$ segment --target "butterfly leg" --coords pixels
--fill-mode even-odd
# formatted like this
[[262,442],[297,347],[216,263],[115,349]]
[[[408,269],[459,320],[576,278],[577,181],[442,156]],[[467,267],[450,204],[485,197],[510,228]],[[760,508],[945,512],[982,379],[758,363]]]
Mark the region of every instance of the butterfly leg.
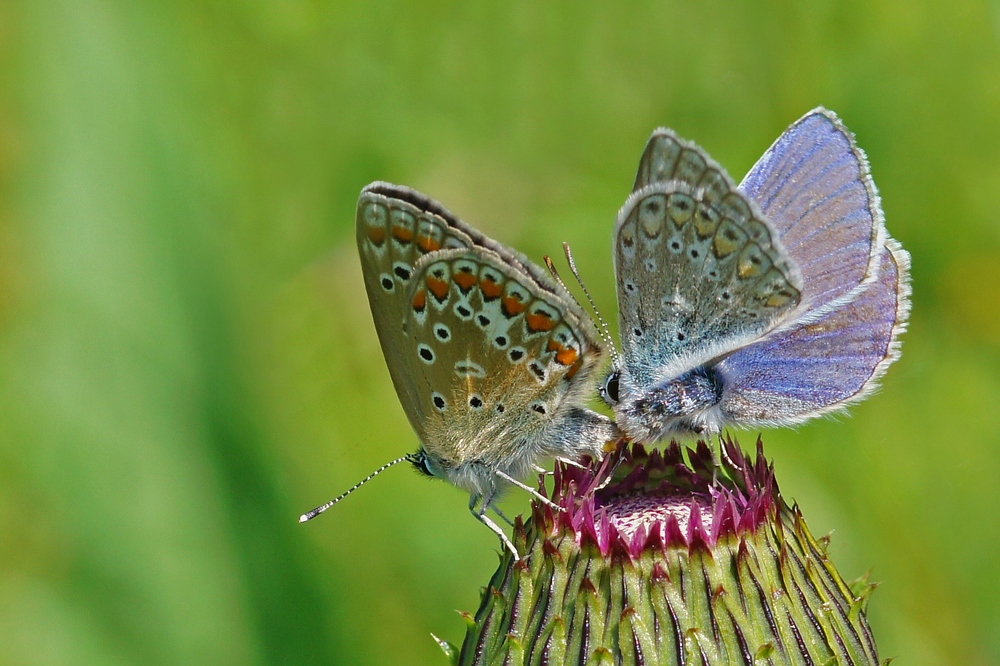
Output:
[[[699,437],[703,437],[710,450],[713,467],[712,478],[713,487],[715,486],[718,478],[718,472],[721,468],[721,459],[720,455],[721,443],[721,430],[710,426],[704,426],[698,432]],[[717,447],[712,437],[717,437],[719,446]]]
[[513,528],[514,524],[496,505],[491,504],[489,508],[501,518],[505,522]]
[[614,477],[614,475],[624,458],[623,455],[618,454],[609,470],[606,457],[605,461],[598,470],[598,479],[601,475],[606,470],[606,474],[599,484],[594,488],[594,492],[601,490],[610,484]]
[[524,490],[530,494],[542,503],[559,511],[563,511],[564,509],[539,493],[537,490],[515,479],[509,475],[499,470],[494,470],[494,473],[503,480]]
[[555,460],[566,465],[574,467],[581,469],[587,469],[587,467],[582,464],[571,459],[566,458],[562,457],[556,457]]
[[[470,512],[481,522],[494,532],[500,539],[503,545],[513,554],[515,561],[520,561],[520,556],[516,548],[513,543],[503,530],[492,520],[485,514],[490,505],[492,497],[484,499],[479,494],[474,494],[470,497],[469,508]],[[481,499],[483,500],[477,509],[477,505]]]

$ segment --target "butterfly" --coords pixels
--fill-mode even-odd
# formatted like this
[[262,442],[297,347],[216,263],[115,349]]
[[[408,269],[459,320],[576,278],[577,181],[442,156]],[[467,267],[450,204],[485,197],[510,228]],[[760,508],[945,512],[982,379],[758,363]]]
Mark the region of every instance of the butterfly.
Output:
[[496,500],[509,484],[535,492],[518,480],[537,470],[539,461],[549,458],[579,459],[584,453],[600,459],[605,445],[617,435],[612,420],[584,407],[593,391],[593,374],[606,355],[597,341],[592,321],[564,287],[527,258],[465,224],[437,202],[409,188],[376,181],[362,190],[357,208],[356,233],[364,281],[379,341],[399,400],[422,445],[419,451],[388,464],[409,460],[421,473],[446,480],[470,493],[469,511],[494,531],[517,557],[516,549],[504,533],[485,513]]
[[655,131],[645,147],[632,193],[618,214],[613,247],[623,354],[598,390],[614,410],[618,427],[632,440],[647,442],[678,434],[714,434],[726,427],[760,427],[793,425],[847,407],[869,395],[899,354],[899,336],[905,329],[909,311],[909,255],[886,231],[879,198],[866,157],[837,115],[818,107],[790,126],[754,166],[740,186],[698,146],[663,128]]

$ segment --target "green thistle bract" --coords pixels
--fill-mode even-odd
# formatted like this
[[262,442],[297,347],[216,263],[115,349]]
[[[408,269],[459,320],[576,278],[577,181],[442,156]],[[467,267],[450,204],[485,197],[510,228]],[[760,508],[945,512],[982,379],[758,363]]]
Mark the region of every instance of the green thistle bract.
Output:
[[675,442],[662,453],[624,445],[595,471],[557,465],[552,500],[564,509],[560,512],[535,501],[528,525],[516,520],[515,541],[524,558],[517,563],[508,552],[487,588],[465,640],[457,663],[472,665],[568,664],[785,665],[878,664],[877,650],[863,611],[870,588],[853,593],[829,560],[824,543],[812,538],[797,507],[790,507],[781,499],[771,466],[766,463],[760,441],[753,461],[732,440],[723,443],[721,467],[717,467],[704,443],[686,453]]

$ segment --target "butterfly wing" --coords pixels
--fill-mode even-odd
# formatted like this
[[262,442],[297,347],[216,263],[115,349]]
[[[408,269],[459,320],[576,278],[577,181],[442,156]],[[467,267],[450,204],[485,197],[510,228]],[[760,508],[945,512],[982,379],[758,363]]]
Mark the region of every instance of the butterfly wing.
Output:
[[810,112],[787,129],[749,172],[740,187],[747,197],[757,203],[777,232],[781,242],[797,265],[803,280],[802,298],[798,311],[809,318],[814,318],[851,299],[867,283],[875,279],[885,239],[884,220],[878,193],[871,176],[867,159],[850,132],[833,112],[820,107]]
[[[392,359],[416,389],[402,402],[429,455],[451,470],[472,461],[503,470],[518,466],[513,461],[599,451],[613,430],[607,418],[581,410],[591,388],[588,379],[603,357],[590,322],[575,303],[558,298],[535,281],[531,276],[487,249],[441,251],[422,258],[415,268],[404,319],[405,346],[399,358]],[[578,433],[588,425],[596,427],[590,444],[580,439],[570,444],[560,432],[565,426]]]
[[406,307],[406,292],[411,280],[414,266],[420,257],[436,250],[473,247],[474,242],[468,228],[441,205],[410,189],[377,182],[363,189],[359,198],[356,220],[356,234],[365,285],[378,337],[397,393],[412,402],[417,397],[410,395],[414,389],[393,359],[402,353],[403,343],[402,322]]
[[895,240],[888,238],[880,258],[881,267],[876,281],[871,283],[851,302],[826,314],[814,321],[772,334],[766,339],[736,351],[715,366],[723,382],[722,415],[726,422],[746,426],[790,425],[855,403],[874,391],[889,365],[899,357],[899,336],[905,330],[909,309],[909,255]]
[[[522,255],[469,227],[437,202],[414,190],[385,183],[374,183],[363,190],[358,204],[357,238],[365,282],[379,339],[398,397],[427,454],[446,469],[476,460],[490,484],[494,468],[522,478],[532,463],[542,456],[599,453],[603,444],[615,434],[612,421],[582,407],[591,389],[587,379],[603,357],[591,322],[563,287]],[[448,479],[466,488],[473,484],[449,472]]]
[[658,129],[649,140],[641,160],[634,191],[619,214],[615,230],[614,250],[624,362],[623,382],[635,393],[661,380],[675,376],[761,336],[782,321],[799,304],[802,285],[798,270],[781,245],[776,231],[751,201],[737,189],[729,175],[698,146],[680,139],[670,130]]
[[[416,259],[431,251],[475,246],[487,249],[528,275],[541,287],[562,299],[572,300],[570,294],[559,284],[551,280],[545,270],[533,263],[521,253],[496,241],[464,222],[439,202],[411,188],[380,181],[376,181],[363,188],[359,199],[356,224],[357,238],[367,285],[380,286],[382,277],[394,275],[403,287],[408,281],[408,273]],[[390,238],[395,241],[389,248],[388,253],[382,251],[382,238]],[[394,299],[390,299],[394,307],[400,308]]]

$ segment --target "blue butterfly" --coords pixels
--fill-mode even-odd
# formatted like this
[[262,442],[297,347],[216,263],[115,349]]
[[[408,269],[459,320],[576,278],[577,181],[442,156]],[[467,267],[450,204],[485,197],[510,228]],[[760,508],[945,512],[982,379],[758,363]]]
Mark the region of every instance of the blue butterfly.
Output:
[[899,335],[905,330],[909,309],[909,255],[886,231],[879,197],[865,156],[836,114],[819,107],[796,122],[775,142],[738,186],[702,149],[664,128],[656,131],[645,146],[632,194],[619,213],[614,233],[614,254],[623,352],[599,392],[613,408],[619,428],[635,441],[652,441],[683,433],[714,434],[726,427],[788,426],[847,407],[869,395],[899,354]]

